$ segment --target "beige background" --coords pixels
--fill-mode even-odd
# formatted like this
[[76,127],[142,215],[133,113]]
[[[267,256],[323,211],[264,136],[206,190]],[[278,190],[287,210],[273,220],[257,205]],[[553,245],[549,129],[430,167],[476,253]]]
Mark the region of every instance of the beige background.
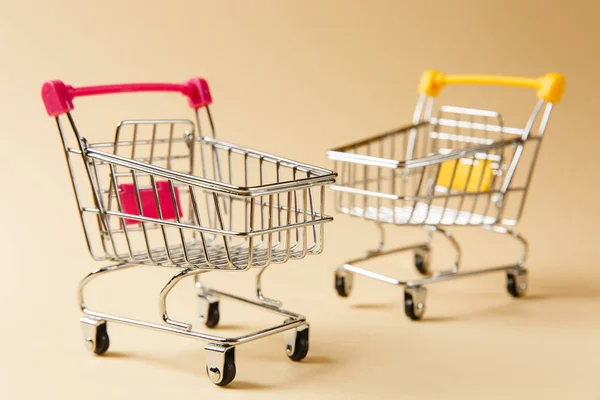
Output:
[[[599,142],[595,119],[598,113],[600,30],[597,19],[599,8],[596,1],[473,0],[433,1],[112,1],[3,1],[0,17],[0,101],[3,121],[0,152],[2,182],[0,243],[3,251],[0,334],[0,399],[142,398],[283,398],[387,397],[414,398],[600,398],[598,341],[600,301],[597,249]],[[214,113],[221,138],[327,167],[325,149],[405,123],[412,113],[420,71],[430,68],[451,72],[477,72],[537,76],[552,70],[564,73],[569,81],[565,97],[552,118],[520,230],[531,240],[530,295],[521,301],[508,297],[502,276],[496,275],[433,286],[429,292],[426,321],[411,324],[403,315],[401,290],[360,278],[350,300],[337,299],[332,287],[333,269],[347,258],[359,255],[376,240],[374,226],[339,215],[328,227],[325,254],[274,268],[266,279],[268,293],[284,300],[287,308],[305,313],[311,323],[311,351],[304,363],[289,363],[279,335],[237,349],[238,377],[228,389],[215,388],[205,377],[202,343],[111,324],[111,352],[106,358],[92,357],[83,349],[75,300],[76,282],[94,265],[86,252],[54,123],[46,117],[38,93],[43,80],[59,78],[75,85],[132,81],[181,81],[195,74],[208,78],[215,98]],[[164,96],[159,104],[138,96],[130,104],[101,98],[78,101],[76,115],[84,133],[108,136],[119,117],[188,117],[183,102]],[[107,279],[93,288],[94,305],[156,319],[155,294],[166,277],[161,271],[124,272],[122,280]],[[511,255],[512,248],[501,242],[488,242],[477,232],[461,231],[459,237],[466,241],[466,266]],[[274,318],[223,303],[222,326],[235,334],[273,322]],[[252,273],[211,277],[215,284],[251,295]],[[191,319],[196,311],[190,286],[183,285],[173,307]],[[407,257],[382,261],[380,271],[412,273]],[[394,242],[407,242],[420,236],[418,229],[392,229]],[[516,92],[501,92],[512,108],[530,107],[533,94],[516,101]],[[441,263],[450,253],[442,246],[435,255]],[[469,96],[467,106],[478,106],[476,97]]]

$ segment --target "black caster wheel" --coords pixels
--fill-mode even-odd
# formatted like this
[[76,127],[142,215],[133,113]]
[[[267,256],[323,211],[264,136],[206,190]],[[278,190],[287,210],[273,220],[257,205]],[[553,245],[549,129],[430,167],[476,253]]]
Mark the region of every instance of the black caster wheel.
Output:
[[214,328],[218,325],[220,318],[219,306],[219,302],[217,301],[215,302],[210,302],[208,308],[207,313],[204,319],[205,319],[205,325],[209,328]]
[[[288,357],[293,361],[300,361],[306,357],[308,353],[309,349],[309,329],[308,325],[307,325],[288,332],[287,342],[286,352]],[[290,336],[295,334],[295,338]]]
[[236,376],[235,353],[235,347],[230,347],[222,352],[215,352],[215,358],[211,359],[212,363],[213,364],[207,363],[206,370],[210,380],[215,384],[219,386],[226,386],[234,380]]
[[93,352],[98,355],[105,353],[109,348],[110,344],[110,340],[107,331],[106,327],[106,323],[99,325],[96,331],[96,334]]
[[353,278],[352,274],[345,272],[341,272],[337,271],[335,275],[335,287],[336,291],[340,297],[344,297],[344,298],[349,296],[352,288]]
[[106,321],[91,317],[85,316],[80,320],[82,328],[84,340],[88,350],[98,355],[105,353],[108,349],[110,345],[109,337],[107,331],[107,325]]
[[517,298],[522,297],[525,295],[527,288],[527,271],[523,269],[507,273],[507,290],[513,297]]
[[416,321],[421,320],[424,314],[425,310],[425,305],[426,289],[423,287],[418,287],[414,288],[409,288],[405,289],[404,296],[404,305],[405,313],[411,320]]
[[419,273],[423,275],[431,275],[430,264],[430,249],[427,247],[422,247],[415,249],[414,258],[415,266]]

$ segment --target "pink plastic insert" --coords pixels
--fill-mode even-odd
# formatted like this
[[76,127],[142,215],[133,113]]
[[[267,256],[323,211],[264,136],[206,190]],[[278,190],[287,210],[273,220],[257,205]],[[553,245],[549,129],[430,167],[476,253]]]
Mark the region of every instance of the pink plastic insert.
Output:
[[[163,220],[171,220],[176,218],[176,213],[172,198],[168,181],[156,181],[157,193]],[[134,183],[119,184],[119,196],[121,203],[123,213],[134,215],[140,215]],[[158,219],[159,215],[154,195],[153,188],[139,188],[139,195],[142,208],[142,216],[150,218]],[[180,218],[182,216],[180,199],[178,188],[174,187],[175,197]],[[125,218],[126,225],[139,224],[140,221]]]

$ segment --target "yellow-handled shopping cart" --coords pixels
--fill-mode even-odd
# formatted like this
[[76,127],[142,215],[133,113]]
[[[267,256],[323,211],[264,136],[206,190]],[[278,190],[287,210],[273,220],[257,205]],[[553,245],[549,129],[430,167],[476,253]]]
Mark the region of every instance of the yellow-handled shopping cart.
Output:
[[[381,235],[379,245],[364,256],[344,263],[335,273],[335,286],[339,296],[346,297],[350,294],[355,273],[405,288],[405,313],[413,320],[421,320],[425,311],[426,284],[492,272],[507,272],[507,289],[515,298],[524,295],[527,287],[525,263],[527,252],[527,241],[512,229],[520,219],[541,143],[554,104],[560,101],[565,87],[565,77],[553,72],[539,78],[525,78],[477,75],[446,75],[436,71],[426,71],[422,76],[419,88],[420,96],[414,113],[413,124],[331,150],[327,153],[339,174],[337,184],[331,187],[336,191],[335,204],[339,212],[377,222]],[[445,86],[461,84],[501,85],[533,88],[537,90],[537,102],[523,129],[505,126],[501,114],[495,111],[444,105],[435,108],[435,99]],[[518,262],[463,272],[460,268],[461,250],[457,241],[448,230],[447,226],[475,226],[514,238],[522,245],[523,253]],[[365,261],[405,251],[413,251],[415,267],[424,277],[412,280],[400,280],[357,266]],[[384,224],[422,226],[428,231],[425,242],[399,248],[385,249],[384,242]],[[431,242],[436,232],[447,238],[456,251],[456,257],[450,269],[433,272],[430,267]]]

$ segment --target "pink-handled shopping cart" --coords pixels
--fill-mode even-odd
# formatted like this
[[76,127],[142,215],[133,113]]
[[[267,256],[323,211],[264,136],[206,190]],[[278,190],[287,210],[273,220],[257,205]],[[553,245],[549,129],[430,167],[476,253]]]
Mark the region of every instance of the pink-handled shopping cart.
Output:
[[[281,302],[264,296],[260,279],[268,266],[301,259],[308,255],[319,254],[323,248],[324,223],[332,220],[324,214],[325,186],[335,181],[335,174],[331,171],[216,139],[209,105],[213,102],[206,80],[193,78],[182,84],[125,84],[74,88],[59,81],[47,81],[42,88],[42,95],[48,114],[56,119],[87,245],[93,258],[108,265],[94,270],[80,282],[79,301],[83,315],[81,319],[85,342],[92,353],[101,354],[108,350],[107,322],[136,326],[206,341],[206,371],[212,382],[223,387],[236,376],[234,353],[236,346],[284,331],[287,356],[294,361],[302,360],[308,353],[308,323],[302,315],[282,309]],[[126,120],[118,124],[112,141],[90,143],[80,134],[72,115],[74,98],[127,92],[173,92],[183,94],[194,112],[195,121],[183,119]],[[159,320],[154,322],[92,310],[84,301],[84,288],[97,277],[143,264],[170,268],[174,273],[159,293]],[[219,299],[225,298],[239,301],[282,316],[285,320],[280,324],[236,337],[223,337],[193,329],[192,323],[172,319],[167,311],[167,294],[185,277],[194,277],[198,297],[204,305],[201,320],[208,328],[215,328],[220,320]],[[200,280],[200,274],[213,271],[246,271],[257,268],[255,301],[206,286]]]

